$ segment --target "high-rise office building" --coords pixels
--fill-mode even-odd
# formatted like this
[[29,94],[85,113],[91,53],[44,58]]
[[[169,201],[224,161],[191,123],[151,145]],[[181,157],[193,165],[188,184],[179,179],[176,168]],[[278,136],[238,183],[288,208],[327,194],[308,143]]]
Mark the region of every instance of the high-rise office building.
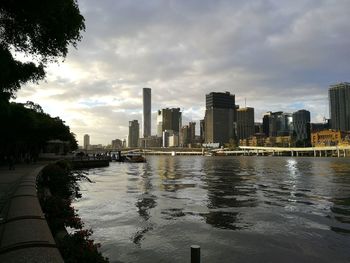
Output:
[[292,113],[282,113],[281,125],[281,129],[277,132],[277,136],[291,136],[293,133],[293,120]]
[[331,125],[332,129],[336,130],[345,131],[350,131],[350,82],[338,83],[340,84],[331,85],[329,89],[329,107],[330,111]]
[[234,133],[235,111],[236,108],[235,103],[235,95],[233,95],[228,92],[223,93],[219,92],[212,92],[206,95],[205,127],[205,143],[219,143],[221,144],[228,143],[230,139],[234,139]]
[[195,143],[195,132],[196,122],[189,122],[189,143]]
[[254,120],[254,108],[248,107],[244,108],[239,108],[237,111],[237,119],[236,123],[237,131],[237,138],[238,140],[242,139],[246,139],[254,135],[255,131]]
[[263,129],[263,123],[259,122],[255,122],[254,125],[254,133],[257,134],[259,133],[261,136],[263,132],[264,134]]
[[202,144],[205,140],[205,123],[204,119],[202,120],[200,120],[200,141]]
[[90,136],[87,134],[85,134],[84,137],[84,148],[86,151],[89,147],[90,143]]
[[294,134],[296,142],[303,143],[305,147],[307,145],[304,143],[309,143],[311,137],[310,130],[310,120],[311,120],[310,116],[310,112],[306,110],[301,110],[294,112],[292,116],[293,118],[293,126]]
[[196,142],[195,130],[196,122],[189,122],[189,125],[187,125],[183,126],[180,130],[180,145],[184,147],[186,147],[190,144],[192,144]]
[[139,124],[137,120],[132,120],[134,121],[129,121],[129,126],[128,143],[128,147],[138,147],[139,135]]
[[274,112],[270,114],[269,119],[269,137],[275,137],[279,135],[277,134],[281,131],[282,127],[283,119],[282,115],[284,113],[281,111],[277,112]]
[[180,129],[182,125],[182,114],[180,110],[180,108],[165,108],[167,109],[158,110],[157,121],[157,135],[158,137],[162,137],[162,135],[163,131],[167,130],[171,130],[175,132],[175,133],[179,133]]
[[142,125],[142,134],[143,138],[145,138],[151,136],[151,89],[149,88],[143,88],[143,106]]
[[292,114],[290,113],[285,113],[281,111],[277,112],[268,112],[268,113],[264,115],[263,122],[263,130],[266,135],[267,131],[269,137],[284,136],[288,136],[292,135],[293,131],[293,121]]
[[269,129],[270,123],[270,117],[272,113],[273,112],[266,112],[268,113],[264,114],[263,119],[263,125],[262,123],[263,128],[263,132],[265,135],[265,136],[269,137],[270,135]]
[[190,126],[186,125],[182,127],[181,126],[179,140],[180,146],[185,147],[187,147],[189,143],[189,127]]

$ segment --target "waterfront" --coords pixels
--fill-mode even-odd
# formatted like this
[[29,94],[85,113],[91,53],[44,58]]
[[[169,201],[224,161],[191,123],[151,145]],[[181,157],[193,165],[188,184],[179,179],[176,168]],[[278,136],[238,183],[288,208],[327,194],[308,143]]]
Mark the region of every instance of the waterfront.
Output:
[[102,243],[101,251],[113,262],[189,262],[189,246],[196,243],[202,247],[202,262],[350,262],[350,159],[326,158],[257,157],[148,156],[145,164],[121,163],[111,163],[110,167],[89,170],[89,178],[96,183],[81,182],[82,198],[73,202],[86,226],[93,229],[95,241]]

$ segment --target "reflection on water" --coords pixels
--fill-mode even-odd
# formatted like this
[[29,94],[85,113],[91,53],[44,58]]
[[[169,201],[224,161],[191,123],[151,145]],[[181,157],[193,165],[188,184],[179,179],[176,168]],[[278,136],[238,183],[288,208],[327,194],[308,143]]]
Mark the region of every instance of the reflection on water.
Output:
[[208,212],[201,215],[205,218],[206,223],[218,228],[234,230],[241,229],[249,226],[252,222],[245,222],[241,220],[239,210],[236,208],[251,207],[255,207],[257,204],[257,200],[255,196],[256,188],[252,185],[247,185],[245,181],[250,180],[254,180],[254,175],[250,178],[241,175],[242,171],[246,172],[247,164],[245,159],[239,159],[239,165],[243,170],[238,169],[232,165],[228,165],[227,159],[219,159],[214,158],[210,159],[207,159],[204,165],[204,170],[206,175],[203,179],[206,184],[205,189],[207,189],[208,203],[207,201]]
[[140,181],[138,187],[141,191],[136,200],[135,205],[137,207],[137,211],[140,217],[144,221],[140,224],[141,228],[132,236],[133,243],[140,246],[145,234],[153,229],[153,224],[148,221],[150,217],[150,209],[155,208],[157,203],[156,202],[156,196],[151,194],[153,187],[151,179],[152,174],[150,172],[152,167],[146,166],[146,169],[142,169],[140,174],[134,170],[139,171],[140,167],[139,166],[133,167],[135,166],[128,166],[129,170],[128,174],[132,175],[138,175]]
[[203,261],[210,262],[348,262],[350,258],[350,159],[262,157],[174,157],[158,156],[148,158],[148,162],[144,164],[112,163],[109,168],[90,170],[90,177],[96,184],[81,183],[83,197],[74,203],[87,226],[94,230],[94,238],[102,244],[102,252],[113,261],[117,262],[188,262],[189,258],[188,249],[191,244],[201,244]]

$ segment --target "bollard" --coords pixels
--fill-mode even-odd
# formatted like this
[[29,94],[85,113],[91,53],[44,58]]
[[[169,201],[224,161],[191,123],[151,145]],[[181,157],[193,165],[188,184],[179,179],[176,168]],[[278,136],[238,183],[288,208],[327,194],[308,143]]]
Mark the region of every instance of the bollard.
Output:
[[191,263],[200,263],[200,246],[196,245],[191,245]]

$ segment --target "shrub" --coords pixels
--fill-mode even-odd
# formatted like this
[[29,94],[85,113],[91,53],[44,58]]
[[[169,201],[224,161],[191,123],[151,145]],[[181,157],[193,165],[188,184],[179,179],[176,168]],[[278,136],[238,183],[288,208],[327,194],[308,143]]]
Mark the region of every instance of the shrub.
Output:
[[[83,229],[83,223],[72,206],[71,203],[72,198],[77,198],[81,197],[79,190],[78,181],[84,179],[90,181],[82,171],[78,171],[72,172],[70,163],[66,161],[60,161],[56,163],[47,165],[43,170],[38,182],[40,202],[44,213],[52,233],[55,236],[66,227],[69,227],[77,230],[76,232],[67,234],[64,238],[56,240],[59,249],[65,262],[108,262],[108,259],[103,257],[97,249],[101,246],[95,243],[90,237],[93,231]],[[49,189],[52,195],[45,194],[45,188]]]

